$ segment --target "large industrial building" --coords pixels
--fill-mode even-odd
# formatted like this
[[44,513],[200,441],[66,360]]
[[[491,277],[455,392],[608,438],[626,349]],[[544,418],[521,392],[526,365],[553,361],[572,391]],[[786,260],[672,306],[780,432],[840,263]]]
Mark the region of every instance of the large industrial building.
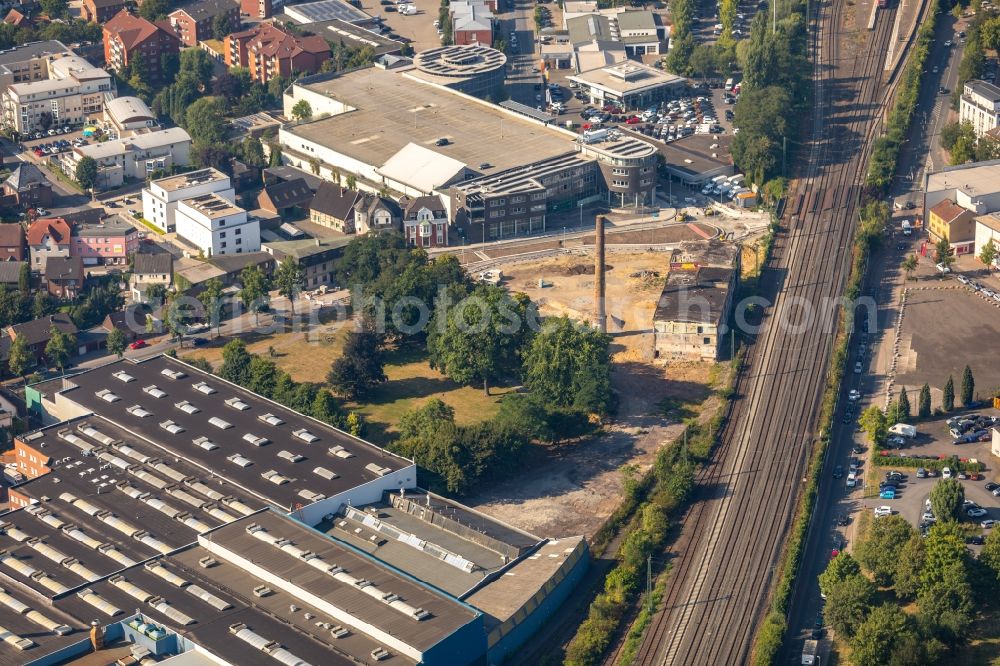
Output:
[[300,99],[310,103],[315,120],[282,126],[279,134],[284,161],[307,171],[317,165],[323,177],[354,175],[360,189],[377,192],[387,189],[399,195],[418,196],[439,195],[449,204],[448,220],[458,228],[452,242],[462,238],[470,242],[508,238],[545,228],[547,215],[591,198],[604,199],[614,207],[646,206],[655,201],[657,151],[648,141],[611,131],[583,140],[579,135],[542,119],[486,102],[427,79],[427,74],[412,66],[388,69],[375,66],[347,72],[318,75],[297,80],[284,94],[285,116]]
[[583,538],[547,539],[537,537],[419,488],[416,465],[409,461],[172,358],[161,356],[138,362],[124,361],[27,387],[28,405],[48,426],[16,438],[11,510],[0,517],[0,625],[4,630],[0,664],[62,664],[99,646],[112,651],[115,645],[161,658],[173,655],[186,666],[284,663],[305,666],[361,664],[496,664],[512,653],[556,610],[585,571],[589,558]]

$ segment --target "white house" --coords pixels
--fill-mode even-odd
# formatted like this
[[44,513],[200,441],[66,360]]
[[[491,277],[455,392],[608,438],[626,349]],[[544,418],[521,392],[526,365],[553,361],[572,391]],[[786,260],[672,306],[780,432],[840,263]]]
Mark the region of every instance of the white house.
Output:
[[98,68],[76,55],[61,55],[37,61],[40,70],[42,61],[47,66],[48,74],[46,78],[10,84],[2,94],[2,112],[4,125],[19,132],[33,132],[50,127],[82,124],[84,120],[103,111],[105,98],[112,90],[111,75],[105,70]]
[[960,122],[971,122],[977,137],[982,137],[985,133],[994,128],[1000,126],[1000,87],[989,82],[978,80],[973,80],[965,83],[960,102]]
[[260,233],[259,220],[248,217],[247,212],[216,193],[210,193],[179,201],[175,213],[176,231],[179,236],[200,249],[205,256],[226,255],[254,252],[260,251]]
[[998,256],[993,260],[993,267],[1000,266],[1000,212],[983,215],[977,217],[975,223],[975,232],[974,251],[976,256],[978,257],[983,247],[992,241],[998,252]]
[[115,140],[78,147],[67,153],[62,162],[64,172],[72,176],[79,161],[85,157],[92,157],[98,164],[97,190],[105,190],[119,187],[128,180],[143,179],[156,170],[168,169],[175,165],[184,167],[190,163],[191,138],[187,132],[180,128],[170,128],[163,130],[139,134],[125,139]]
[[215,168],[208,168],[154,180],[142,191],[144,218],[158,228],[166,232],[175,231],[175,213],[179,201],[207,194],[214,193],[231,202],[235,202],[235,191],[228,176]]

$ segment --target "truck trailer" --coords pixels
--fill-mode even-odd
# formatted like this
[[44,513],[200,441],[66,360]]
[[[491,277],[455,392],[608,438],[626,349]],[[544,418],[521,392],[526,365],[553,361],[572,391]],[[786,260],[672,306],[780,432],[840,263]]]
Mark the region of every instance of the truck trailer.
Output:
[[810,639],[805,641],[802,653],[801,662],[802,666],[817,666],[820,664],[819,649],[819,644],[817,640]]

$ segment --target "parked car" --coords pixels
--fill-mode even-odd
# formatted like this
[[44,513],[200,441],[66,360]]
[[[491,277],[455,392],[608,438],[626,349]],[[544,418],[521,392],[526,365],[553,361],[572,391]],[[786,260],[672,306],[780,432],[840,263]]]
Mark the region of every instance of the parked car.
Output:
[[883,488],[878,496],[882,499],[888,499],[890,500],[895,499],[896,493],[896,489],[890,486]]
[[951,273],[952,271],[951,267],[943,263],[936,263],[935,267],[937,271],[943,274]]
[[842,466],[838,465],[833,470],[833,479],[839,479],[843,477],[843,470]]
[[884,505],[873,508],[875,517],[879,517],[888,516],[892,515],[892,510],[890,506]]
[[948,479],[952,478],[952,472],[950,468],[951,467],[944,467],[942,470],[942,478],[944,479]]
[[922,479],[927,477],[927,472],[925,468],[919,467],[916,472],[916,477]]
[[971,518],[978,518],[987,515],[987,511],[981,507],[975,506],[966,511],[967,515]]
[[860,399],[861,395],[860,391],[856,389],[851,389],[848,395],[848,400],[852,401],[856,401]]
[[140,339],[131,343],[129,346],[130,349],[135,350],[141,349],[147,347],[148,345],[145,340]]
[[982,520],[979,526],[984,529],[988,529],[993,528],[996,523],[996,521],[992,519]]
[[984,485],[986,491],[992,492],[994,489],[1000,488],[1000,484],[998,484],[994,482],[989,482]]

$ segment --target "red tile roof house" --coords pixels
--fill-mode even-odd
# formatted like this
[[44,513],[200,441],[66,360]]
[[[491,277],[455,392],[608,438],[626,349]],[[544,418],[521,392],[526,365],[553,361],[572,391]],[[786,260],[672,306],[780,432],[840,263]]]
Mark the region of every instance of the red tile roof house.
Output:
[[195,0],[175,10],[169,14],[169,19],[182,43],[186,46],[195,47],[203,40],[211,39],[213,35],[213,25],[216,16],[225,15],[229,17],[230,25],[237,27],[241,26],[240,13],[240,5],[232,0]]
[[27,258],[27,249],[24,230],[20,223],[8,223],[4,224],[0,224],[0,261],[25,261]]
[[276,76],[289,77],[293,74],[317,73],[322,63],[331,57],[331,51],[328,43],[319,35],[296,36],[270,23],[263,23],[245,31],[231,34],[225,39],[225,60],[228,67],[248,67],[252,79],[264,84]]
[[125,8],[127,4],[125,0],[83,0],[81,11],[82,16],[86,21],[104,24],[114,17],[118,12]]
[[137,53],[141,53],[152,83],[160,82],[163,78],[162,66],[164,56],[178,54],[180,41],[169,22],[163,21],[154,23],[130,13],[126,10],[122,10],[103,26],[103,33],[105,62],[118,71],[128,66],[131,58]]
[[27,240],[30,251],[32,270],[44,274],[48,257],[68,257],[71,253],[72,242],[70,225],[62,218],[36,219],[28,229]]

